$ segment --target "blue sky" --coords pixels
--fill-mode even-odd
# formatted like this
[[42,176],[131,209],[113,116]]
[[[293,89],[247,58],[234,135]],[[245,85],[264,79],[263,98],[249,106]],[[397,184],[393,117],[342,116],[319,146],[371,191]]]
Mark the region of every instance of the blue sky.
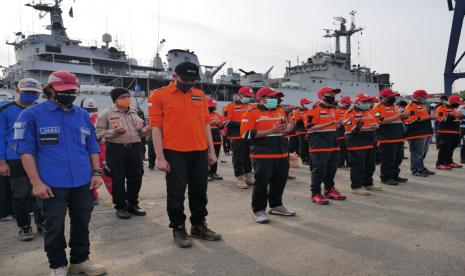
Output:
[[[356,23],[367,28],[362,35],[356,35],[353,39],[353,62],[372,67],[376,72],[390,72],[394,88],[406,94],[420,87],[432,92],[443,92],[443,73],[452,17],[447,8],[446,0],[304,0],[241,0],[229,1],[207,0],[92,0],[64,0],[63,5],[65,22],[70,38],[83,40],[83,45],[94,44],[106,30],[123,45],[127,53],[143,63],[148,63],[154,55],[157,43],[159,5],[161,14],[160,37],[167,41],[162,54],[173,48],[190,49],[196,51],[202,65],[217,65],[226,60],[234,68],[262,72],[274,65],[271,77],[282,77],[286,59],[296,63],[297,58],[303,61],[318,51],[334,50],[334,44],[322,37],[324,28],[334,27],[332,18],[336,16],[348,17],[351,10],[357,10]],[[3,15],[0,19],[0,40],[12,39],[14,32],[21,30],[26,33],[45,33],[43,26],[48,24],[48,17],[39,20],[37,12],[25,6],[26,0],[2,0]],[[0,47],[0,65],[14,62],[13,50],[3,43]],[[454,90],[465,90],[465,81],[455,82]],[[67,12],[72,3],[75,18],[68,18]],[[457,66],[465,72],[465,64]]]

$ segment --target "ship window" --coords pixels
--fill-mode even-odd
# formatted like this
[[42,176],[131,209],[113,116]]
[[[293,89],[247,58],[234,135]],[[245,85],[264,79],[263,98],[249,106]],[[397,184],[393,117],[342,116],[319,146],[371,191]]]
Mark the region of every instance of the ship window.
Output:
[[315,80],[311,81],[314,83],[315,83]]
[[322,83],[321,79],[319,82]]
[[341,85],[344,83],[340,82],[340,86]]
[[35,48],[35,52],[38,53],[39,53],[39,48]]
[[46,52],[61,53],[61,48],[59,47],[46,45],[46,49],[45,47]]

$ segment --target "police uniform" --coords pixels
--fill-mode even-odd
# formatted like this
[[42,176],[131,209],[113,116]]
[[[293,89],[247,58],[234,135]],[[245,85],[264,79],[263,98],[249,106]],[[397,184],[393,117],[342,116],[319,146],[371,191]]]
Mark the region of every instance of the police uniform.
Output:
[[68,208],[71,221],[70,240],[71,256],[70,263],[77,264],[86,261],[89,256],[89,232],[88,228],[94,204],[92,193],[89,186],[92,175],[92,170],[89,155],[99,152],[99,146],[97,142],[97,137],[86,111],[76,106],[71,106],[67,112],[50,99],[23,111],[14,126],[15,130],[14,138],[17,144],[17,155],[30,154],[34,156],[40,179],[53,190],[54,197],[39,201],[44,217],[44,225],[45,231],[44,244],[51,268],[59,268],[67,265],[66,244],[64,233],[65,216]]

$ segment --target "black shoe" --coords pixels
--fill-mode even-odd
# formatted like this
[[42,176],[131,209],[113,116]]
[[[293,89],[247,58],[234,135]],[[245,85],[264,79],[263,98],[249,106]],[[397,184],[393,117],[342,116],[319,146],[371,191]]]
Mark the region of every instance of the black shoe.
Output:
[[146,215],[146,211],[138,206],[139,205],[129,205],[128,208],[129,213],[130,213],[137,216],[144,216]]
[[434,175],[437,173],[432,171],[431,171],[426,168],[425,168],[421,171],[424,173],[428,175]]
[[460,163],[465,164],[465,159],[461,159]]
[[388,185],[392,186],[396,186],[399,185],[399,182],[395,181],[397,180],[391,179],[387,179],[385,180],[381,180],[382,183]]
[[218,174],[214,173],[215,174],[210,174],[209,177],[210,177],[214,180],[223,180],[223,177],[219,176]]
[[121,219],[130,219],[131,217],[130,212],[129,214],[128,210],[124,209],[117,209],[116,212],[116,216]]
[[34,239],[34,234],[31,226],[24,226],[26,227],[21,227],[21,229],[19,231],[19,237],[21,241],[30,241]]
[[44,231],[44,229],[43,224],[39,224],[41,223],[37,224],[36,222],[37,233],[41,235],[43,235]]
[[192,240],[188,234],[184,226],[179,226],[175,228],[173,228],[173,235],[174,241],[178,247],[183,248],[193,247],[192,246]]
[[205,224],[193,225],[192,224],[191,231],[191,235],[193,238],[197,238],[209,241],[216,241],[221,240],[221,235],[216,233],[207,227],[208,226],[204,223]]
[[309,164],[309,161],[305,160],[306,161],[302,161],[302,164],[306,166],[310,165]]
[[414,171],[413,170],[412,175],[420,177],[427,177],[430,176],[426,173],[422,171]]
[[397,177],[395,178],[394,179],[394,180],[400,183],[404,183],[408,182],[408,179],[407,178]]
[[99,199],[98,198],[94,198],[94,206],[98,206],[99,204]]

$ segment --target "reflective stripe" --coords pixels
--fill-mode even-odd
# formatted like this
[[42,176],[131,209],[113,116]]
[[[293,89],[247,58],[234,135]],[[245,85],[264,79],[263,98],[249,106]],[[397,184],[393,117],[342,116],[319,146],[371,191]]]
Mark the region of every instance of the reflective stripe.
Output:
[[223,143],[221,142],[213,142],[214,145],[221,145]]
[[270,134],[265,137],[281,136],[285,136],[281,133],[277,134]]
[[436,132],[440,133],[451,134],[460,134],[460,131],[444,130],[439,130]]
[[289,153],[283,153],[281,154],[250,154],[250,157],[253,158],[285,158],[289,156]]
[[276,118],[261,118],[256,120],[257,123],[261,121],[265,121],[278,120],[284,120],[284,117],[276,117],[278,118],[274,117]]
[[407,140],[419,139],[424,138],[431,137],[434,135],[432,134],[426,134],[424,135],[412,136],[404,138]]
[[310,149],[309,151],[310,153],[325,152],[329,152],[338,151],[341,149],[338,147],[334,148],[328,148],[314,149]]
[[406,140],[404,139],[394,139],[390,140],[385,140],[379,141],[379,144],[394,143],[404,142]]
[[353,151],[362,150],[368,149],[372,149],[375,147],[372,145],[368,145],[370,146],[366,146],[352,147],[347,147],[347,150]]
[[244,139],[240,136],[235,136],[233,137],[227,137],[227,139],[232,140],[240,140]]

